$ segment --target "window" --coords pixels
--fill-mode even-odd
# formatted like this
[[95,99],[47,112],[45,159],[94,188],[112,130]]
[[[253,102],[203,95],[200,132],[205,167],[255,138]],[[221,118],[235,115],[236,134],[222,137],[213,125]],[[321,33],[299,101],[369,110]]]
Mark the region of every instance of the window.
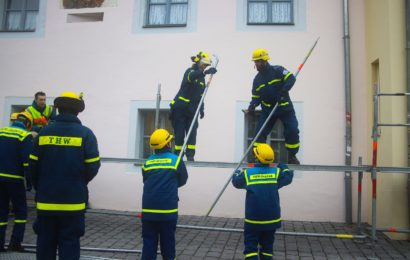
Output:
[[[151,135],[155,129],[155,115],[156,111],[152,109],[141,109],[139,111],[141,119],[141,138],[140,142],[142,149],[140,149],[140,154],[139,158],[148,158],[152,153],[149,144],[149,139]],[[173,128],[169,119],[170,111],[161,109],[159,115],[159,128],[165,128],[171,133],[173,132]]]
[[290,25],[294,24],[293,10],[294,6],[293,0],[248,0],[248,16],[247,21],[248,25],[257,25],[261,24],[264,25],[269,24],[286,25]]
[[[283,125],[281,121],[277,120],[273,129],[269,136],[267,138],[267,143],[271,145],[275,153],[275,157],[274,161],[275,163],[280,162],[287,162],[287,151],[285,145],[285,140],[283,134]],[[246,136],[246,144],[244,148],[244,153],[251,143],[253,138],[256,134],[255,130],[260,116],[260,111],[255,111],[255,116],[250,116],[247,114],[245,114],[245,124],[247,128],[245,132]],[[254,162],[252,150],[248,155],[247,160],[249,162]]]
[[145,27],[151,27],[178,26],[186,26],[187,22],[188,0],[148,0],[147,8],[146,23]]
[[12,32],[19,32],[17,31],[26,32],[32,32],[36,30],[36,25],[37,15],[39,11],[39,0],[0,0],[0,13],[1,31]]

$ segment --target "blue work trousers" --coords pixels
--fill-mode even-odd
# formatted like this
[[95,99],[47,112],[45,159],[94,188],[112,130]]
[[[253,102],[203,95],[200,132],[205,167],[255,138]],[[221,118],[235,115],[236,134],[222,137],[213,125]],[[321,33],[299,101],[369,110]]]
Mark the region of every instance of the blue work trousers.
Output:
[[[278,119],[283,123],[284,131],[283,133],[285,138],[285,145],[287,149],[289,154],[294,155],[299,151],[300,142],[299,138],[299,134],[298,123],[293,107],[281,108],[283,107],[278,107],[260,135],[256,141],[258,143],[266,143],[267,136],[269,135]],[[268,117],[272,109],[262,106],[262,110],[261,115],[259,118],[255,133],[256,135]]]
[[79,215],[68,215],[58,216],[38,215],[37,219],[33,226],[34,230],[37,235],[37,259],[48,260],[56,260],[56,252],[58,248],[59,260],[76,260],[80,259],[80,237],[84,235],[85,227],[85,218],[83,213]]
[[143,244],[142,255],[141,260],[154,260],[157,258],[157,254],[158,242],[160,243],[161,255],[164,260],[174,260],[176,255],[175,250],[175,236],[177,220],[165,221],[156,221],[142,220],[142,232]]
[[14,244],[18,244],[22,242],[24,237],[25,227],[27,216],[27,210],[26,195],[25,186],[23,182],[19,183],[11,182],[6,182],[0,181],[0,248],[3,248],[5,243],[5,235],[8,222],[9,208],[9,204],[11,200],[14,214],[14,224],[12,233],[10,243]]
[[264,231],[260,230],[256,230],[249,228],[245,224],[244,235],[244,241],[245,247],[244,254],[246,260],[271,260],[273,257],[273,246],[274,240],[275,230],[266,230]]
[[[189,110],[184,107],[176,107],[172,109],[172,125],[174,130],[175,140],[175,152],[178,154],[183,146],[185,137],[188,133],[191,124],[193,119],[193,115]],[[186,150],[187,157],[195,155],[198,120],[196,120],[191,133],[188,139]]]

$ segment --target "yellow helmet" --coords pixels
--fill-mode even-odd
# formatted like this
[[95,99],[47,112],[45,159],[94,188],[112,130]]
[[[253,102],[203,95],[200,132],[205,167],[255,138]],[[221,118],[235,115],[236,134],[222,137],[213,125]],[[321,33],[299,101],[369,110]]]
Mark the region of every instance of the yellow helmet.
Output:
[[192,61],[196,63],[200,62],[200,63],[204,64],[211,65],[212,61],[209,54],[201,51],[195,56],[191,57]]
[[269,55],[266,49],[260,48],[261,49],[256,49],[253,53],[252,55],[252,59],[253,61],[258,60],[262,60],[266,61],[270,59]]
[[263,164],[268,164],[273,163],[274,159],[274,152],[272,148],[267,144],[260,144],[252,149],[256,158]]
[[10,116],[10,120],[13,121],[15,121],[17,118],[19,113],[12,113]]
[[11,119],[13,120],[12,118],[14,114],[15,118],[14,121],[19,121],[23,122],[27,130],[31,130],[32,129],[33,121],[33,117],[30,112],[24,111],[23,112],[17,113],[13,113]]
[[85,108],[85,104],[83,98],[82,100],[83,94],[84,93],[80,93],[78,96],[76,93],[72,92],[63,92],[61,95],[54,100],[54,106],[58,108],[67,108],[77,112],[82,112]]
[[155,150],[161,149],[167,145],[168,143],[172,141],[173,137],[166,129],[158,129],[154,131],[150,138],[150,147]]

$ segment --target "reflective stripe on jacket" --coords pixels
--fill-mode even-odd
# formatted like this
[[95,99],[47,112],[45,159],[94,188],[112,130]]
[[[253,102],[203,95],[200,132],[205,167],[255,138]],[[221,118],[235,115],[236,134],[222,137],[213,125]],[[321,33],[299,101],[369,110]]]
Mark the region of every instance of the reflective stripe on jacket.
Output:
[[178,159],[178,156],[170,152],[169,149],[164,149],[159,151],[155,154],[149,157],[143,166],[142,170],[144,185],[142,203],[142,220],[170,220],[177,219],[178,211],[178,187],[185,185],[188,177],[185,165],[183,161]]
[[281,225],[281,219],[280,202],[278,190],[282,187],[291,183],[293,176],[293,171],[288,169],[287,165],[279,164],[278,167],[271,167],[268,165],[258,164],[253,168],[248,168],[241,172],[237,172],[233,177],[232,182],[236,188],[242,188],[247,190],[245,206],[245,223],[256,229],[278,229]]
[[43,128],[37,138],[35,139],[33,152],[30,156],[30,165],[32,173],[32,179],[33,185],[37,192],[37,202],[36,206],[39,214],[61,215],[70,214],[82,214],[86,208],[88,200],[88,192],[87,185],[96,175],[100,166],[100,159],[96,137],[90,129],[81,125],[80,121],[75,115],[67,114],[61,114],[56,117],[56,122]]
[[0,181],[13,182],[23,182],[25,175],[28,174],[28,167],[29,155],[32,149],[33,145],[33,139],[31,133],[25,130],[23,123],[19,122],[14,122],[11,127],[0,128]]

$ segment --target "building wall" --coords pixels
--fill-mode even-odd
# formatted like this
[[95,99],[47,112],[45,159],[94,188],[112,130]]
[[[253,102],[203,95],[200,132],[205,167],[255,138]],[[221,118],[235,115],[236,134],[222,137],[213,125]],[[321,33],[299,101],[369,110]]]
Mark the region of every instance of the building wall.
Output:
[[[368,120],[368,131],[371,132],[373,107],[372,97],[375,83],[380,82],[380,92],[387,93],[406,92],[406,62],[405,5],[405,1],[397,1],[377,0],[375,1],[366,1],[366,65],[368,82],[367,87],[367,99],[369,115]],[[379,173],[377,191],[377,227],[389,227],[408,228],[409,224],[407,196],[407,174],[391,174]],[[379,131],[380,136],[379,143],[378,165],[385,166],[407,166],[407,129],[403,127],[380,127]],[[407,111],[406,99],[402,97],[380,97],[379,123],[406,123]],[[371,222],[371,195],[368,198],[369,222]],[[379,80],[376,75],[375,63],[378,63],[379,73]],[[371,140],[369,135],[367,148],[371,151]],[[367,156],[370,161],[371,152]],[[398,238],[403,236],[393,236]]]
[[[0,114],[7,114],[10,99],[30,98],[37,90],[44,90],[49,96],[48,103],[63,91],[83,91],[87,109],[79,116],[83,123],[93,129],[99,141],[100,152],[102,157],[136,157],[135,151],[135,105],[145,101],[154,103],[158,83],[162,84],[163,107],[173,98],[179,87],[183,72],[190,64],[190,56],[201,50],[219,54],[220,64],[206,98],[205,118],[199,124],[196,160],[237,162],[244,148],[237,135],[238,129],[242,129],[243,115],[237,111],[240,106],[250,100],[252,79],[256,73],[250,56],[254,49],[262,47],[269,50],[273,64],[280,64],[294,71],[318,36],[321,40],[300,74],[291,94],[298,108],[302,135],[302,150],[299,156],[303,164],[344,165],[344,119],[343,22],[341,1],[315,0],[296,0],[297,14],[295,26],[246,26],[246,0],[192,0],[189,13],[191,24],[186,28],[169,28],[147,29],[141,27],[143,1],[139,0],[121,0],[116,7],[98,8],[98,12],[104,12],[103,22],[83,23],[67,23],[67,13],[95,12],[95,9],[63,10],[57,1],[41,2],[46,5],[45,16],[40,18],[45,24],[43,36],[21,38],[11,35],[0,37]],[[283,219],[294,220],[344,221],[344,190],[343,173],[325,172],[297,172],[293,184],[281,190]],[[139,210],[141,206],[142,181],[139,168],[126,164],[104,163],[97,178],[90,184],[90,194],[91,206],[97,208],[128,210]],[[180,192],[180,214],[204,215],[231,173],[231,169],[189,168],[190,177],[187,185]],[[230,185],[213,213],[218,216],[243,217],[244,191],[236,190]]]

